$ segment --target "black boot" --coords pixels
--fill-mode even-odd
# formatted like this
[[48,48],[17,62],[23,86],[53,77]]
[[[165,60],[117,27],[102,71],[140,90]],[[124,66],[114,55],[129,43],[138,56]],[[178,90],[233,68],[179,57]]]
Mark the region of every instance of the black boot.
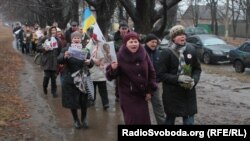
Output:
[[77,109],[71,109],[72,114],[74,121],[74,126],[76,129],[80,129],[81,127],[81,126],[77,113]]
[[74,121],[74,126],[76,129],[80,129],[81,127],[80,121],[79,120],[75,120],[77,121]]
[[45,87],[43,87],[43,91],[46,96],[48,92],[47,93],[47,88]]
[[88,126],[87,118],[86,117],[82,119],[82,127],[86,129],[90,126]]
[[58,97],[57,93],[52,93],[52,94],[54,98]]
[[[51,79],[51,92],[54,98],[58,97],[57,93],[55,92],[57,91],[56,78],[54,75]],[[55,73],[55,75],[56,75],[56,74]]]
[[104,110],[107,110],[109,108],[109,104],[105,104],[103,107]]
[[47,93],[47,89],[49,81],[49,77],[45,77],[44,75],[43,84],[43,90],[45,95],[47,95],[48,91]]

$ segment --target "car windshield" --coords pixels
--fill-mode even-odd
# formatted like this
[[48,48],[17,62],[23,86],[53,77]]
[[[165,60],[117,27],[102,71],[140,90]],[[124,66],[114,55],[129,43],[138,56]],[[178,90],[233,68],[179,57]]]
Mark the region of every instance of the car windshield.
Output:
[[222,44],[226,44],[226,42],[218,38],[206,38],[202,40],[203,44],[206,46],[215,45]]

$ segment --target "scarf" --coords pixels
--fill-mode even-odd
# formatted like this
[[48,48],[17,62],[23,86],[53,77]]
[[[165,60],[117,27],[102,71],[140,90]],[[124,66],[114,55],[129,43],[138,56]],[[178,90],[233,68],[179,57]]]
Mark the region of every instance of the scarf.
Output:
[[177,57],[179,61],[178,71],[177,74],[183,74],[183,68],[186,63],[185,64],[184,54],[183,54],[186,48],[186,45],[182,46],[178,45],[174,43],[173,42],[170,46],[171,50],[172,49],[175,53],[176,51]]

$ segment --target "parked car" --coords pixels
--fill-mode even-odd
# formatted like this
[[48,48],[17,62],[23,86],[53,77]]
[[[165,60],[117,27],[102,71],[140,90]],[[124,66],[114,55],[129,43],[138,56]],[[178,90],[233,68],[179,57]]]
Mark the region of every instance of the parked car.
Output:
[[159,45],[160,48],[166,48],[169,42],[169,35],[167,35],[163,37]]
[[250,41],[247,41],[238,47],[234,49],[230,50],[229,55],[230,60],[233,64],[233,68],[234,67],[236,72],[241,73],[243,73],[245,70],[245,68],[250,68]]
[[198,27],[187,27],[186,29],[185,27],[185,32],[187,36],[188,37],[193,35],[202,34],[207,34],[208,33],[204,28]]
[[223,40],[218,37],[218,36],[210,34],[200,34],[198,35],[194,35],[187,38],[187,42],[193,44],[196,49],[197,53],[199,59],[206,64],[209,64],[221,62],[225,62],[225,61],[229,62],[229,52],[232,48],[233,50],[233,46],[228,44]]

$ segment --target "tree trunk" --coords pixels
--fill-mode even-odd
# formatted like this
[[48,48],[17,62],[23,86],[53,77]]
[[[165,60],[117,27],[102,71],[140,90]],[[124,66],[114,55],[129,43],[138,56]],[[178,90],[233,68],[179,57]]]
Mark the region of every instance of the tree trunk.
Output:
[[77,21],[79,24],[79,3],[80,5],[79,0],[72,0],[72,7],[71,11],[72,11],[71,15],[71,19],[74,21]]
[[250,15],[250,0],[246,0],[246,7],[247,5],[246,10],[246,15],[245,13],[246,17],[246,37],[249,38],[249,29]]
[[118,11],[119,15],[118,13],[118,19],[119,23],[127,18],[124,17],[124,15],[123,8],[121,4],[119,4],[118,7]]
[[87,0],[87,3],[95,8],[96,12],[97,20],[97,22],[102,32],[106,39],[108,39],[108,29],[110,28],[111,24],[111,19],[114,13],[114,11],[117,6],[117,0],[105,0],[95,1]]
[[226,15],[225,20],[225,40],[228,40],[228,36],[229,30],[228,32],[229,28],[229,18],[230,20],[229,15],[229,0],[226,0],[226,13],[225,17]]
[[[136,10],[138,13],[138,20],[134,23],[135,31],[142,34],[147,34],[152,29],[153,25],[151,18],[153,17],[153,14],[155,5],[154,1],[150,0],[136,0]],[[141,28],[142,26],[143,24],[143,28]]]

